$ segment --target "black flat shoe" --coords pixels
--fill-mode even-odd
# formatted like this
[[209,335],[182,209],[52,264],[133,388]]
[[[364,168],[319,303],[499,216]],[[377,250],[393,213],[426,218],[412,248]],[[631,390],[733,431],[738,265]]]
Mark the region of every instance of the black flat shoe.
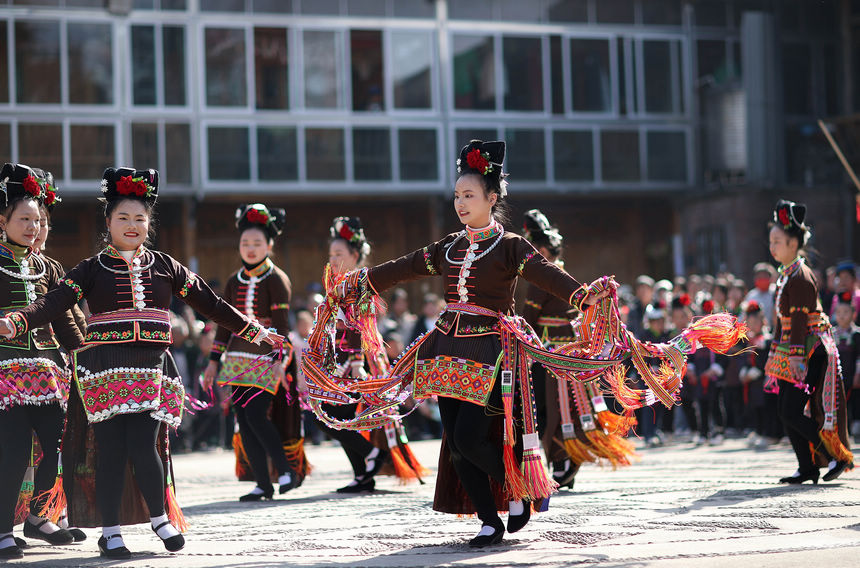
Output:
[[529,520],[531,515],[531,504],[529,501],[523,500],[523,513],[519,515],[511,515],[509,514],[507,522],[507,531],[510,533],[515,533],[525,527]]
[[357,480],[358,482],[347,485],[336,490],[337,493],[347,494],[351,494],[365,492],[371,492],[375,490],[375,481],[372,477],[368,479]]
[[848,461],[838,461],[835,466],[826,472],[822,478],[825,481],[830,481],[834,480],[840,476],[844,472],[852,467],[853,467],[853,463]]
[[80,528],[70,527],[68,530],[73,537],[75,543],[85,541],[87,538],[87,536]]
[[560,468],[554,468],[554,471],[551,478],[561,487],[566,487],[573,490],[575,478],[580,468],[580,465],[571,463],[566,469],[563,464]]
[[132,555],[128,548],[124,546],[112,549],[107,549],[107,543],[110,538],[114,538],[121,535],[113,535],[110,537],[101,536],[98,541],[98,547],[100,552],[100,556],[108,558],[119,559],[126,559],[131,558]]
[[165,521],[156,527],[152,527],[153,532],[161,539],[166,549],[170,552],[175,552],[181,550],[185,545],[185,540],[183,534],[178,534],[165,539],[160,537],[158,534],[158,530],[167,525],[171,525],[170,521]]
[[[362,479],[368,480],[374,477],[381,469],[390,458],[390,451],[380,449],[378,455],[372,460],[374,465],[370,470],[367,470]],[[365,461],[369,460],[365,457]]]
[[23,532],[25,537],[43,540],[53,545],[64,545],[74,543],[74,538],[68,530],[61,528],[50,534],[42,532],[39,528],[50,521],[46,519],[35,525],[28,520],[24,522]]
[[264,500],[272,500],[274,493],[274,487],[264,491],[264,493],[258,493],[252,492],[242,496],[239,499],[240,502],[254,502]]
[[490,535],[480,535],[475,537],[469,541],[469,547],[480,548],[492,545],[499,544],[503,538],[505,530],[500,520],[499,521],[498,525],[485,524],[481,527],[488,526],[494,529],[494,533]]
[[4,537],[0,542],[12,542],[7,546],[0,548],[0,559],[14,559],[23,558],[23,554],[22,547],[18,544],[22,541],[16,537]]
[[291,481],[288,483],[279,485],[279,494],[284,494],[299,486],[300,482],[298,476],[295,472],[291,472]]
[[18,537],[14,537],[15,544],[20,548],[26,548],[28,547],[28,543],[23,539]]
[[820,473],[818,469],[814,469],[807,472],[796,475],[781,478],[779,483],[790,484],[801,484],[807,481],[811,481],[817,485]]

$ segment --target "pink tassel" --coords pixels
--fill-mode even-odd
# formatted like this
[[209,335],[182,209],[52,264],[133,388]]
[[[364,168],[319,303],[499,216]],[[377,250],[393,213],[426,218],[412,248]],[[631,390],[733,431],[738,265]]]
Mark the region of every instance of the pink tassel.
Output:
[[519,466],[514,455],[513,445],[503,444],[503,460],[505,468],[505,479],[506,490],[511,500],[520,500],[529,498],[527,483]]
[[188,526],[185,518],[176,498],[172,484],[167,484],[166,491],[165,500],[168,518],[173,526],[180,532],[187,532]]
[[747,338],[747,329],[745,324],[737,321],[736,317],[726,313],[718,313],[703,317],[693,322],[683,333],[695,348],[697,341],[704,347],[717,353],[724,354],[740,340]]
[[527,498],[533,502],[543,498],[548,497],[557,490],[558,485],[547,477],[546,470],[543,466],[539,451],[531,449],[524,450],[522,467],[523,475],[527,490]]

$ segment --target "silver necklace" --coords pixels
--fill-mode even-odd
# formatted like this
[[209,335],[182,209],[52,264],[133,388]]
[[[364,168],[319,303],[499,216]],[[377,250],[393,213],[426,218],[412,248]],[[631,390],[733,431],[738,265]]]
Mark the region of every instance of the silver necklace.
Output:
[[237,274],[237,278],[240,283],[244,284],[248,284],[255,281],[260,281],[264,279],[269,276],[273,269],[275,265],[271,265],[268,270],[259,276],[252,276],[247,280],[243,280],[242,273],[245,270],[240,270]]
[[116,274],[123,274],[128,275],[145,271],[152,267],[155,261],[155,257],[154,254],[149,264],[144,267],[140,267],[140,261],[139,257],[133,258],[131,270],[122,270],[109,267],[104,264],[101,258],[102,254],[105,254],[103,249],[97,256],[98,261],[102,268]]
[[35,283],[45,276],[47,265],[43,263],[41,273],[36,275],[30,274],[30,268],[28,258],[23,258],[20,262],[21,271],[17,273],[6,269],[0,265],[0,272],[13,278],[23,280],[28,300],[30,304],[36,300]]
[[445,254],[445,258],[450,264],[458,266],[468,262],[470,264],[479,260],[491,252],[500,242],[505,232],[503,227],[500,225],[500,233],[494,242],[484,251],[477,255],[473,252],[478,248],[478,243],[471,243],[468,252],[462,261],[458,261],[451,259],[449,255],[450,251],[458,241],[466,235],[466,231],[461,231],[458,236],[447,248]]

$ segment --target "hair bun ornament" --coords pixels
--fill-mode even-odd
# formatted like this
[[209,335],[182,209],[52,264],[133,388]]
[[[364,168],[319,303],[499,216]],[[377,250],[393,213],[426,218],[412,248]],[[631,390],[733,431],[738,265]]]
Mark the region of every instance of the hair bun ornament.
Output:
[[759,313],[762,311],[761,307],[758,302],[754,300],[750,300],[746,305],[745,314],[750,315]]
[[5,208],[12,201],[19,198],[28,198],[37,200],[41,205],[45,196],[44,182],[37,176],[35,171],[27,165],[19,164],[5,163],[0,171],[0,190],[4,194],[3,207]]
[[715,303],[711,300],[705,300],[702,304],[702,308],[703,312],[707,315],[713,313],[715,307]]
[[782,229],[787,231],[792,230],[804,232],[809,229],[804,223],[807,209],[805,204],[801,204],[782,199],[777,202],[774,209],[773,216],[773,222],[781,227]]
[[687,294],[681,294],[681,295],[672,299],[672,309],[678,309],[685,308],[689,307],[692,303],[691,297]]
[[40,182],[43,188],[43,202],[47,210],[51,212],[56,205],[62,201],[58,194],[58,189],[54,182],[54,178],[52,173],[38,168],[32,168],[37,178]]
[[138,170],[128,167],[113,168],[109,167],[104,172],[101,187],[104,201],[110,202],[122,199],[138,199],[151,205],[155,204],[158,194],[158,185],[159,175],[155,169]]
[[261,203],[256,203],[252,204],[242,204],[235,210],[236,228],[241,232],[249,228],[259,228],[266,234],[268,238],[273,239],[281,234],[285,223],[286,215],[285,210],[280,208],[274,209],[270,209]]
[[457,163],[457,173],[461,175],[469,173],[475,173],[493,179],[495,183],[499,185],[501,198],[507,195],[505,179],[506,175],[502,171],[506,146],[504,141],[496,141],[484,142],[480,140],[472,140],[461,149]]
[[366,239],[360,218],[356,217],[348,217],[342,216],[334,219],[330,228],[331,239],[341,239],[346,241],[349,247],[359,252],[363,256],[370,254],[370,246]]
[[551,225],[547,217],[538,209],[531,209],[525,213],[523,229],[525,238],[531,242],[536,246],[549,245],[549,248],[557,249],[562,246],[563,238],[556,228]]
[[843,304],[849,305],[853,306],[854,300],[854,294],[850,291],[846,291],[838,295],[838,303]]

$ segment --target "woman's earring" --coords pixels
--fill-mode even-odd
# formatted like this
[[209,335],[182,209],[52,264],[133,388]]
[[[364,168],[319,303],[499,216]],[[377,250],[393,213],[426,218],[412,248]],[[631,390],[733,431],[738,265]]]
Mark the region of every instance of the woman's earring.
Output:
[[2,233],[0,233],[0,240],[2,240],[2,242],[8,242],[7,235],[7,234],[4,227],[2,230]]

